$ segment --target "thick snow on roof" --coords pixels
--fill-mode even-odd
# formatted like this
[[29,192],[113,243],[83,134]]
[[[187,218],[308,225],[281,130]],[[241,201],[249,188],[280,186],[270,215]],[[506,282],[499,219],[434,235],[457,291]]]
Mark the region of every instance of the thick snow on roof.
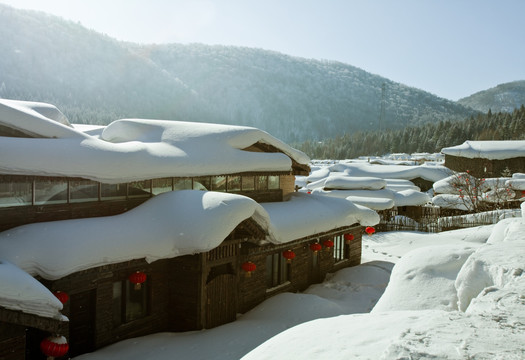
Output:
[[43,285],[30,275],[9,262],[4,260],[0,260],[0,307],[12,310],[16,310],[45,317],[55,318],[61,320],[67,320],[60,312],[63,306],[61,302]]
[[55,106],[45,103],[0,99],[0,125],[2,125],[17,130],[31,136],[48,137],[78,137],[82,135],[74,130],[67,119]]
[[[0,108],[0,119],[9,119],[8,126],[23,129],[48,138],[20,138],[0,137],[0,172],[6,174],[39,175],[81,177],[108,183],[124,182],[171,176],[186,176],[217,175],[255,171],[291,171],[292,159],[307,166],[309,159],[304,153],[292,148],[264,131],[252,127],[160,120],[124,119],[115,121],[103,129],[91,129],[85,132],[62,124],[35,111],[20,102],[2,100]],[[274,146],[282,152],[269,153],[241,150],[257,143],[262,143]]]
[[425,164],[417,166],[391,165],[376,165],[364,162],[359,163],[340,163],[330,166],[329,168],[331,172],[344,172],[350,176],[355,177],[377,177],[387,179],[402,179],[411,180],[419,177],[429,181],[434,182],[450,175],[450,170],[441,165],[431,166]]
[[0,233],[0,255],[32,275],[39,275],[47,279],[57,279],[75,272],[103,265],[144,258],[149,262],[161,259],[208,251],[218,246],[242,221],[251,217],[268,233],[266,242],[283,243],[356,223],[373,226],[379,222],[377,214],[369,209],[363,208],[342,199],[334,199],[295,193],[288,202],[267,203],[262,206],[250,198],[236,194],[190,190],[161,193],[134,209],[116,216],[58,221],[25,225]]
[[444,148],[440,151],[445,154],[459,157],[474,158],[483,158],[493,160],[501,160],[519,157],[525,157],[525,140],[508,140],[506,141],[465,141],[463,144],[451,147]]
[[365,207],[354,204],[344,199],[326,197],[313,194],[298,193],[294,193],[289,201],[284,202],[266,203],[260,205],[266,210],[269,215],[272,227],[271,234],[275,240],[272,242],[282,243],[319,233],[326,232],[343,226],[347,226],[358,223],[364,226],[372,226],[379,223],[379,217],[377,213]]

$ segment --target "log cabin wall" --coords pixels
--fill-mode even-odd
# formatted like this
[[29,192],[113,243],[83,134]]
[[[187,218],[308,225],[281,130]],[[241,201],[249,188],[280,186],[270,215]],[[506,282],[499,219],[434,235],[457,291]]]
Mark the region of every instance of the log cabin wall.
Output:
[[519,157],[500,160],[493,160],[482,158],[466,158],[449,155],[445,155],[445,166],[450,169],[455,171],[462,172],[469,170],[471,175],[478,178],[493,177],[501,177],[506,170],[508,170],[512,173],[525,172],[525,157]]

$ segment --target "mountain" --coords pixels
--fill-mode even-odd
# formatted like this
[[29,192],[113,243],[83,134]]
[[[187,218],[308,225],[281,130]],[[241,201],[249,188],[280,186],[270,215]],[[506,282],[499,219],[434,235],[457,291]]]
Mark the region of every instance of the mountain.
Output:
[[472,109],[421,90],[406,86],[344,63],[298,58],[275,52],[242,47],[168,44],[164,45],[141,45],[117,41],[107,36],[85,28],[79,24],[39,12],[19,10],[0,4],[0,97],[5,98],[50,102],[58,106],[73,123],[106,124],[118,118],[129,117],[156,118],[246,125],[261,128],[286,141],[318,140],[360,130],[381,129],[398,129],[430,122],[464,119],[476,113]]
[[525,80],[521,80],[502,84],[487,90],[481,91],[459,100],[458,103],[472,108],[479,111],[486,113],[490,110],[494,113],[499,112],[512,112],[515,108],[519,108],[521,105],[525,105]]

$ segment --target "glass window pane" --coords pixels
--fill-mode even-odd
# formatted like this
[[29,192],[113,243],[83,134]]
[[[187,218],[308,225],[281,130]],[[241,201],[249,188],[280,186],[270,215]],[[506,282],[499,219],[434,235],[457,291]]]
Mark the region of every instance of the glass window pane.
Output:
[[90,180],[70,180],[70,202],[77,202],[98,201],[98,183]]
[[199,177],[193,179],[193,189],[198,190],[204,190],[204,191],[212,189],[211,188],[211,184],[210,177]]
[[169,178],[153,179],[152,182],[152,186],[153,194],[156,195],[161,193],[168,192],[173,190],[173,178]]
[[256,176],[256,190],[260,190],[259,191],[268,189],[268,177],[266,176]]
[[67,203],[67,183],[65,180],[55,179],[36,179],[35,182],[35,204],[39,205],[44,204]]
[[32,205],[32,181],[27,180],[23,179],[19,179],[7,178],[0,184],[0,207],[4,207],[24,205]]
[[212,176],[211,179],[212,183],[211,186],[211,190],[214,191],[226,191],[226,177],[224,176]]
[[148,197],[150,196],[151,186],[151,181],[149,180],[143,180],[145,181],[140,181],[129,183],[128,192],[128,197]]
[[140,289],[138,289],[132,284],[127,279],[126,284],[126,298],[125,309],[126,307],[125,316],[126,322],[132,321],[146,316],[147,311],[146,296],[146,290],[147,284],[142,282]]
[[113,283],[113,294],[112,298],[113,316],[113,325],[116,326],[120,325],[122,322],[122,283],[123,282],[119,281]]
[[273,190],[278,190],[280,187],[280,177],[278,176],[269,176],[268,179],[268,189]]
[[240,191],[241,187],[241,177],[239,176],[228,176],[227,179],[228,179],[228,183],[227,188],[229,192],[236,191]]
[[184,178],[180,179],[180,178],[177,179],[178,178],[174,179],[174,190],[179,190],[192,189],[192,179],[190,178]]
[[255,189],[255,177],[253,176],[242,176],[242,190],[245,191],[251,191]]
[[101,197],[103,200],[120,199],[125,199],[127,190],[126,191],[127,185],[127,184],[123,183],[125,184],[101,184]]

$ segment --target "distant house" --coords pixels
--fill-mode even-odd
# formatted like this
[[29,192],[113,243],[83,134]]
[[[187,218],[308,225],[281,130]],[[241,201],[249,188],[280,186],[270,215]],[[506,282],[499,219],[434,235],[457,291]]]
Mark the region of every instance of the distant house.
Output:
[[38,346],[43,339],[56,334],[64,336],[69,344],[69,356],[76,356],[124,339],[162,331],[187,331],[214,327],[231,321],[267,298],[284,291],[299,291],[323,279],[327,272],[360,263],[362,226],[374,225],[380,220],[374,211],[358,207],[347,200],[294,192],[294,176],[309,174],[308,157],[261,130],[246,127],[158,120],[124,119],[103,127],[71,125],[58,109],[48,104],[0,100],[0,317],[0,359],[45,358]]
[[445,166],[452,170],[460,172],[469,171],[471,175],[480,178],[506,176],[513,173],[521,173],[525,172],[525,140],[517,140],[513,141],[465,141],[463,144],[451,147],[443,148],[442,152],[445,156]]

